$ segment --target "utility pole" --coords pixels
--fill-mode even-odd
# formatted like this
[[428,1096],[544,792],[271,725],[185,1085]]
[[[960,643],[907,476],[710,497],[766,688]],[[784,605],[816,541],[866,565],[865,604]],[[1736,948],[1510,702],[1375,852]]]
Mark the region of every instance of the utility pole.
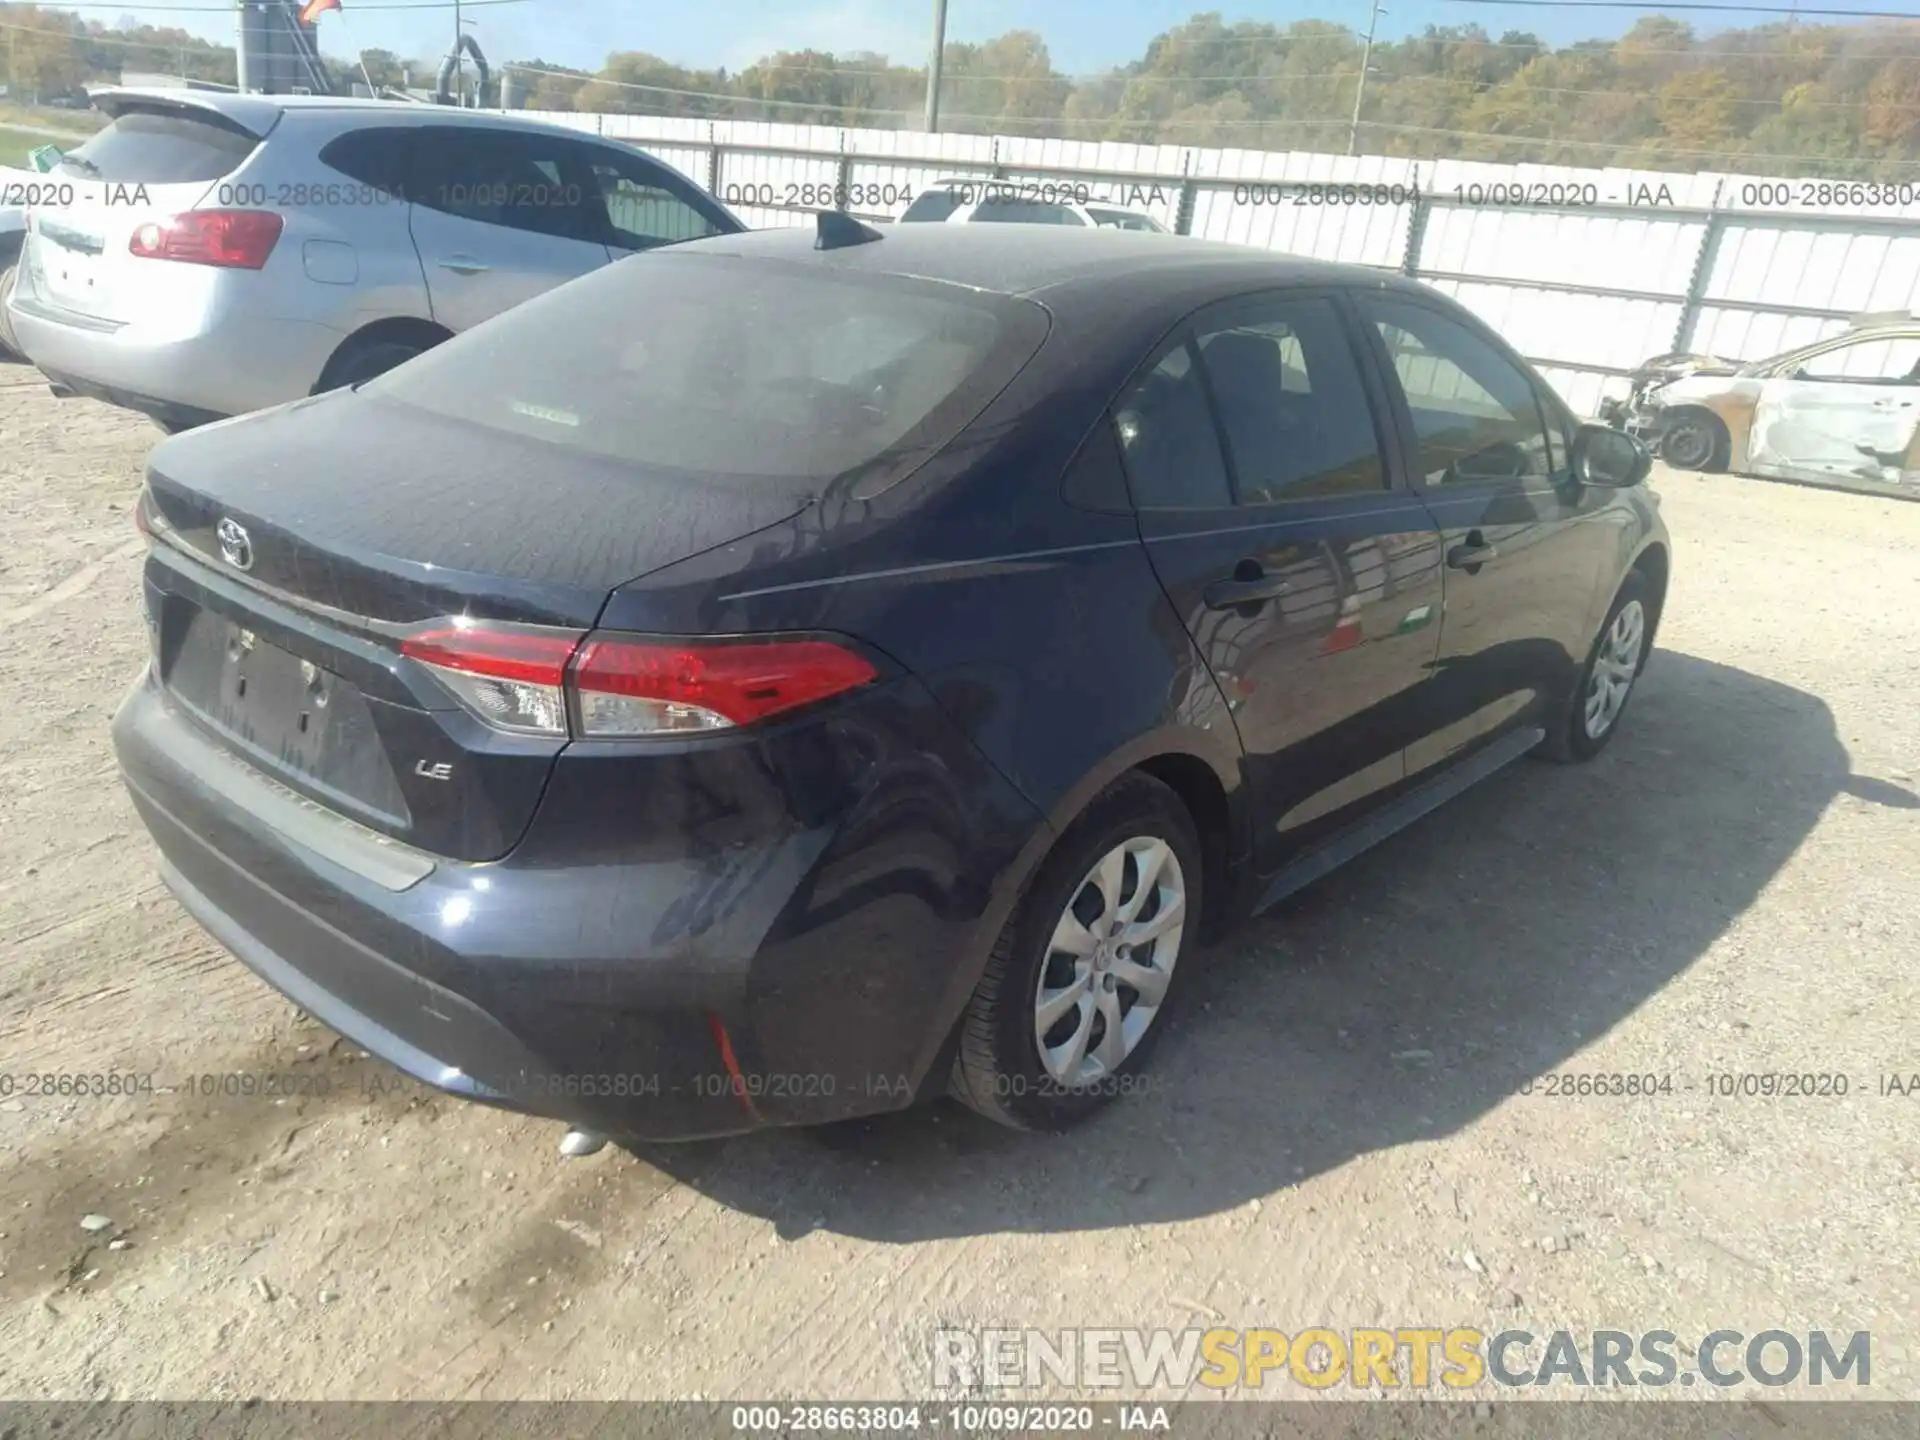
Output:
[[455,93],[462,108],[466,107],[466,96],[464,78],[464,53],[462,45],[463,35],[460,0],[453,0],[455,76]]
[[925,128],[928,133],[937,133],[939,118],[939,96],[941,83],[947,8],[947,0],[935,0],[933,42],[929,63],[925,110]]
[[1387,11],[1375,0],[1371,9],[1368,29],[1366,33],[1362,59],[1350,127],[1347,154],[1351,156],[1355,153],[1357,142],[1357,133],[1367,77],[1371,69],[1370,63],[1371,51],[1374,44],[1378,18]]

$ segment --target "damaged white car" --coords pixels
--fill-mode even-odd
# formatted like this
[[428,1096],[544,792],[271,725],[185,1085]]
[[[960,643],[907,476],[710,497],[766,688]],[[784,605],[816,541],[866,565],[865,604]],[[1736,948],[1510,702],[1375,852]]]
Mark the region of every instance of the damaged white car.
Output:
[[1920,499],[1920,317],[1903,313],[1861,316],[1843,333],[1761,361],[1736,362],[1708,355],[1672,354],[1653,358],[1635,372],[1628,400],[1610,404],[1602,418],[1644,439],[1668,463],[1680,469],[1718,470]]

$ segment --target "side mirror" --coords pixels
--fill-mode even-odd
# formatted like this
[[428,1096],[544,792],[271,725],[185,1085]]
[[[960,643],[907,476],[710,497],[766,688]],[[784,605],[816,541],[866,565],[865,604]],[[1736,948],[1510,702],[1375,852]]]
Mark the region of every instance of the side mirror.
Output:
[[1582,484],[1605,488],[1626,489],[1639,484],[1650,473],[1652,458],[1648,448],[1632,435],[1604,424],[1589,422],[1580,425],[1575,434],[1571,456],[1573,473]]

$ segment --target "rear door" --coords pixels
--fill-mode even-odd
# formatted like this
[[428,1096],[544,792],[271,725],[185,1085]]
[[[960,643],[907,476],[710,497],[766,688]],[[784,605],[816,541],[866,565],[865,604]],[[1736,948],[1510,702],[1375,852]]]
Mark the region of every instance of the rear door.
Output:
[[246,196],[222,196],[219,186],[255,152],[272,124],[250,126],[207,107],[142,97],[112,101],[113,116],[99,133],[63,156],[49,180],[74,186],[72,204],[35,209],[30,218],[24,270],[34,295],[44,303],[111,328],[135,319],[155,282],[154,266],[133,256],[129,242],[140,225],[192,208],[249,208]]
[[604,222],[592,177],[582,162],[581,148],[564,135],[477,125],[425,126],[415,140],[413,174],[409,187],[411,231],[427,280],[434,319],[456,333],[607,263],[609,252],[601,238]]
[[1440,523],[1444,562],[1445,612],[1428,718],[1433,728],[1408,751],[1410,776],[1540,715],[1573,680],[1590,644],[1597,589],[1618,537],[1601,519],[1610,493],[1578,485],[1570,471],[1571,420],[1521,360],[1486,329],[1450,307],[1411,294],[1364,292],[1355,297],[1382,358],[1400,382],[1400,417],[1422,495]]
[[1813,481],[1862,478],[1900,484],[1920,416],[1920,333],[1861,338],[1828,348],[1765,380],[1756,407],[1749,445],[1749,467],[1758,474]]
[[1144,540],[1161,582],[1222,687],[1239,729],[1257,812],[1257,863],[1265,873],[1377,801],[1403,778],[1403,749],[1421,730],[1421,692],[1436,651],[1441,591],[1434,524],[1418,498],[1394,483],[1391,418],[1377,373],[1370,383],[1345,302],[1336,292],[1289,291],[1201,312],[1121,400],[1116,417]]

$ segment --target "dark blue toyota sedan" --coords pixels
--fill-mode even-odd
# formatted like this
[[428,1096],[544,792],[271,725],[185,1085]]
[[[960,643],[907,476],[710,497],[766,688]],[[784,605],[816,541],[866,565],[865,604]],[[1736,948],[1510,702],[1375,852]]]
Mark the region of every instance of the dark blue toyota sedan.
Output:
[[1456,303],[1401,277],[1154,234],[1016,226],[870,228],[830,215],[811,228],[720,237],[635,257],[511,310],[371,382],[170,439],[154,452],[140,506],[153,660],[113,725],[120,765],[177,897],[237,957],[318,1019],[425,1083],[602,1136],[671,1139],[847,1118],[946,1092],[1011,1125],[1058,1129],[1134,1083],[1206,935],[1285,896],[1524,753],[1584,761],[1608,744],[1648,656],[1667,592],[1670,549],[1636,440],[1577,420],[1520,356]]

